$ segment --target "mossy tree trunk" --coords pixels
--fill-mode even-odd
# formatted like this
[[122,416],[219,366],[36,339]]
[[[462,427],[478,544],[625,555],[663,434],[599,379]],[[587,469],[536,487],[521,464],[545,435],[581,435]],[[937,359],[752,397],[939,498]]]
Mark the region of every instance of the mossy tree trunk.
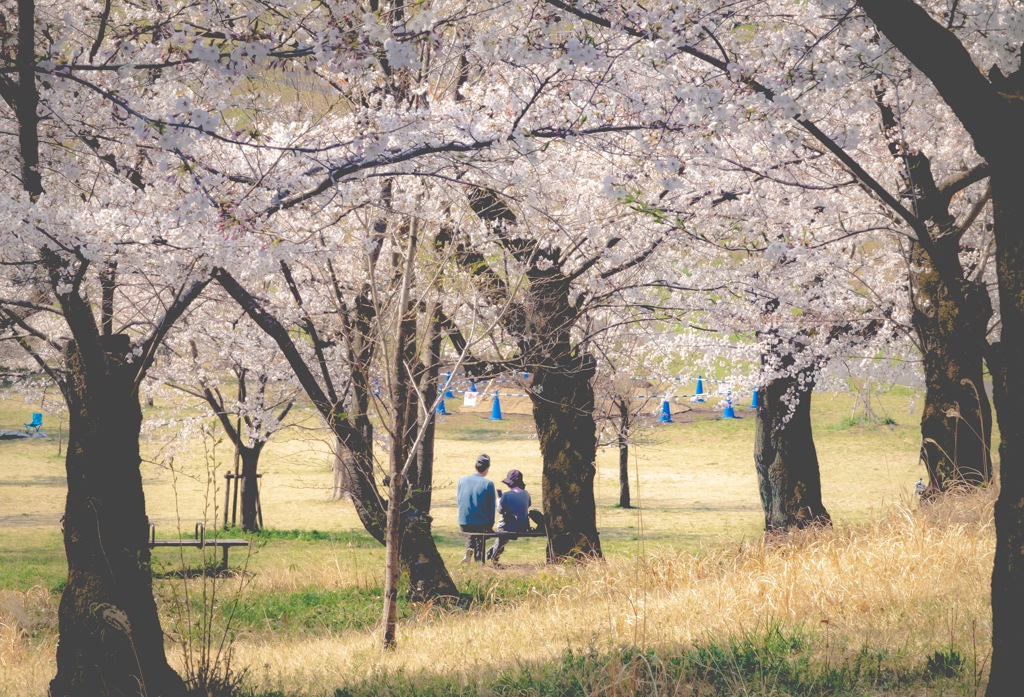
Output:
[[812,434],[810,409],[813,381],[807,377],[802,383],[796,376],[773,379],[760,389],[756,420],[754,456],[767,533],[782,532],[811,525],[830,525],[830,517],[822,502],[819,466]]
[[[930,259],[914,244],[916,260],[912,267],[917,293],[914,306],[913,323],[922,351],[926,391],[921,423],[923,460],[929,474],[929,484],[924,494],[928,497],[948,490],[955,485],[979,486],[992,481],[991,437],[992,421],[991,409],[983,377],[983,358],[987,349],[986,332],[992,310],[984,284],[963,281],[959,299],[952,298]],[[945,250],[948,241],[940,237],[936,246],[946,257],[948,266],[959,269],[959,244]],[[955,276],[963,278],[962,270]]]
[[[69,441],[66,460],[68,491],[62,528],[69,573],[58,610],[59,636],[56,660],[57,672],[49,687],[51,697],[91,697],[95,695],[184,695],[184,682],[168,665],[152,587],[148,527],[140,469],[139,436],[143,416],[134,379],[138,370],[128,363],[129,343],[127,335],[112,335],[88,348],[94,354],[86,360],[77,344],[69,343],[66,354],[70,374],[65,392],[69,414]],[[95,374],[96,367],[106,363],[106,374]]]
[[560,364],[535,366],[531,393],[534,419],[543,460],[542,482],[543,486],[542,496],[549,537],[548,559],[552,562],[573,558],[601,557],[601,548],[596,527],[596,506],[594,494],[597,430],[594,414],[594,393],[591,383],[595,370],[593,358],[584,353],[580,356],[565,356]]

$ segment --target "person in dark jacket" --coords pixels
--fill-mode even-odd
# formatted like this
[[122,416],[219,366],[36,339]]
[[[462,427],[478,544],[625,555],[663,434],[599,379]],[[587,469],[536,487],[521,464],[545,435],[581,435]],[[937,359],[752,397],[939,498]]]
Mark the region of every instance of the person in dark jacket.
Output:
[[[490,466],[490,457],[482,453],[477,459],[475,465],[475,473],[461,477],[458,482],[457,489],[458,523],[463,532],[490,532],[494,525],[496,497],[494,484],[486,476]],[[466,563],[472,559],[483,560],[483,539],[478,537],[467,537],[465,555],[461,562]]]
[[[529,509],[532,502],[530,494],[526,491],[522,473],[516,469],[512,469],[502,481],[511,489],[498,499],[498,514],[499,518],[498,531],[524,533],[529,530]],[[487,556],[496,566],[509,538],[499,537],[494,540],[493,546],[488,551]]]

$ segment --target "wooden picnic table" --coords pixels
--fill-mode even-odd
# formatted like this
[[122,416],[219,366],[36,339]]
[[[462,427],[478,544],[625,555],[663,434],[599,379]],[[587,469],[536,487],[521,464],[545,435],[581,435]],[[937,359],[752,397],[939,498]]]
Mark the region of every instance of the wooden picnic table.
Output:
[[207,547],[219,547],[223,550],[222,562],[218,568],[222,570],[228,568],[228,558],[229,550],[234,547],[249,547],[249,541],[243,539],[207,538],[205,534],[205,524],[197,521],[193,538],[165,539],[156,539],[155,532],[155,524],[149,523],[149,545],[151,549],[157,547],[193,547],[199,549]]

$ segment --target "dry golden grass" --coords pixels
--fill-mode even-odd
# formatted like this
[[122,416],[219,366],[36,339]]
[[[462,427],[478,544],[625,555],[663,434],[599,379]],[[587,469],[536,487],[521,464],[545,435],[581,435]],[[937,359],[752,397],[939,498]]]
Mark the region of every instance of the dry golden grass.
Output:
[[245,637],[235,645],[237,664],[250,666],[262,689],[276,688],[290,695],[318,695],[381,671],[403,670],[410,675],[441,675],[469,684],[501,668],[506,656],[517,656],[534,663],[557,657],[566,649],[609,649],[624,645],[656,648],[740,635],[775,624],[828,634],[827,644],[840,660],[864,646],[901,652],[917,659],[951,645],[984,663],[991,632],[988,587],[993,543],[992,492],[956,497],[918,511],[899,506],[871,525],[799,533],[779,541],[751,543],[696,555],[685,553],[656,554],[541,572],[571,575],[573,582],[554,595],[534,594],[522,603],[480,611],[453,611],[438,618],[419,617],[401,627],[399,651],[382,655],[374,631],[313,638]]
[[47,686],[54,673],[54,655],[56,648],[56,608],[53,603],[53,597],[43,588],[34,588],[27,592],[0,590],[0,695],[37,695],[46,693]]
[[[506,570],[458,566],[453,484],[482,450],[492,454],[495,481],[511,466],[523,470],[529,488],[539,500],[541,458],[529,418],[509,412],[505,422],[487,422],[482,413],[454,415],[439,425],[433,516],[457,583],[528,579],[538,589],[524,600],[469,610],[423,611],[400,625],[398,652],[381,656],[373,630],[334,633],[249,631],[238,636],[234,666],[248,666],[254,686],[299,695],[331,694],[336,686],[385,670],[444,676],[471,684],[496,670],[503,655],[534,662],[556,657],[566,650],[623,646],[668,647],[760,630],[772,622],[827,634],[832,652],[856,651],[864,643],[915,655],[954,643],[969,654],[976,645],[981,659],[989,640],[988,586],[993,542],[990,493],[957,499],[918,512],[905,505],[918,475],[916,416],[901,416],[905,395],[890,398],[900,427],[840,427],[850,401],[826,396],[815,401],[816,433],[825,501],[837,524],[834,530],[806,532],[769,545],[758,540],[762,521],[751,457],[753,418],[715,422],[705,414],[693,422],[658,428],[633,452],[634,510],[617,509],[617,452],[601,451],[596,482],[599,526],[609,561],[580,567],[553,568],[542,566],[543,545],[528,540],[508,546]],[[361,529],[350,504],[329,500],[331,448],[308,410],[300,409],[304,427],[275,436],[262,457],[264,518],[269,527],[346,531]],[[50,569],[60,566],[61,554],[55,538],[63,502],[63,467],[52,439],[0,443],[0,547],[15,550],[0,557],[13,564],[49,558]],[[148,511],[162,535],[173,535],[179,523],[187,534],[194,520],[219,521],[223,502],[222,474],[230,464],[230,451],[214,437],[190,439],[169,468],[165,444],[171,428],[147,438],[144,471]],[[304,544],[278,541],[252,553],[250,592],[288,593],[306,588],[375,587],[381,577],[381,551],[332,541]],[[40,587],[24,592],[0,591],[0,695],[43,695],[54,670],[55,596]],[[165,607],[164,629],[172,628],[170,608]],[[169,643],[168,654],[180,661],[180,649]],[[241,565],[243,554],[235,552],[231,566]]]
[[[533,593],[521,602],[481,610],[422,613],[401,625],[399,651],[382,655],[375,631],[318,636],[241,635],[235,643],[235,666],[249,666],[255,686],[297,695],[329,694],[337,686],[384,671],[404,670],[407,674],[440,675],[470,683],[498,669],[507,655],[539,662],[559,656],[565,649],[609,649],[624,645],[658,648],[744,634],[774,624],[828,633],[837,660],[862,646],[899,651],[918,658],[950,644],[984,662],[990,635],[988,588],[993,540],[992,491],[957,497],[917,510],[898,506],[873,524],[803,532],[775,541],[750,543],[693,554],[682,552],[651,554],[580,566],[534,569],[534,573],[568,575],[572,582],[553,594]],[[6,592],[0,605],[0,666],[5,674],[0,693],[12,695],[42,694],[52,673],[53,635],[44,631],[42,641],[31,637],[52,622],[54,610],[47,595],[37,590],[26,593]],[[325,565],[306,569],[305,583],[335,585],[340,571]],[[254,579],[256,589],[285,591],[293,581],[289,574],[265,574]],[[471,569],[467,573],[496,575],[493,569]]]

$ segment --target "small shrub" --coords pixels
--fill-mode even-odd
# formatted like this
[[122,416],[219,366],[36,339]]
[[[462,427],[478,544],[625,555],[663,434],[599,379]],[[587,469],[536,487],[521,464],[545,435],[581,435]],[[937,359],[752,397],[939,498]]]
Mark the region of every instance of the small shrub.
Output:
[[925,668],[925,676],[930,679],[941,678],[954,678],[962,675],[965,668],[965,658],[956,650],[951,648],[946,650],[937,651],[928,657]]
[[863,415],[844,418],[839,424],[845,428],[852,428],[862,426],[898,426],[897,422],[889,416],[879,417],[875,417]]

